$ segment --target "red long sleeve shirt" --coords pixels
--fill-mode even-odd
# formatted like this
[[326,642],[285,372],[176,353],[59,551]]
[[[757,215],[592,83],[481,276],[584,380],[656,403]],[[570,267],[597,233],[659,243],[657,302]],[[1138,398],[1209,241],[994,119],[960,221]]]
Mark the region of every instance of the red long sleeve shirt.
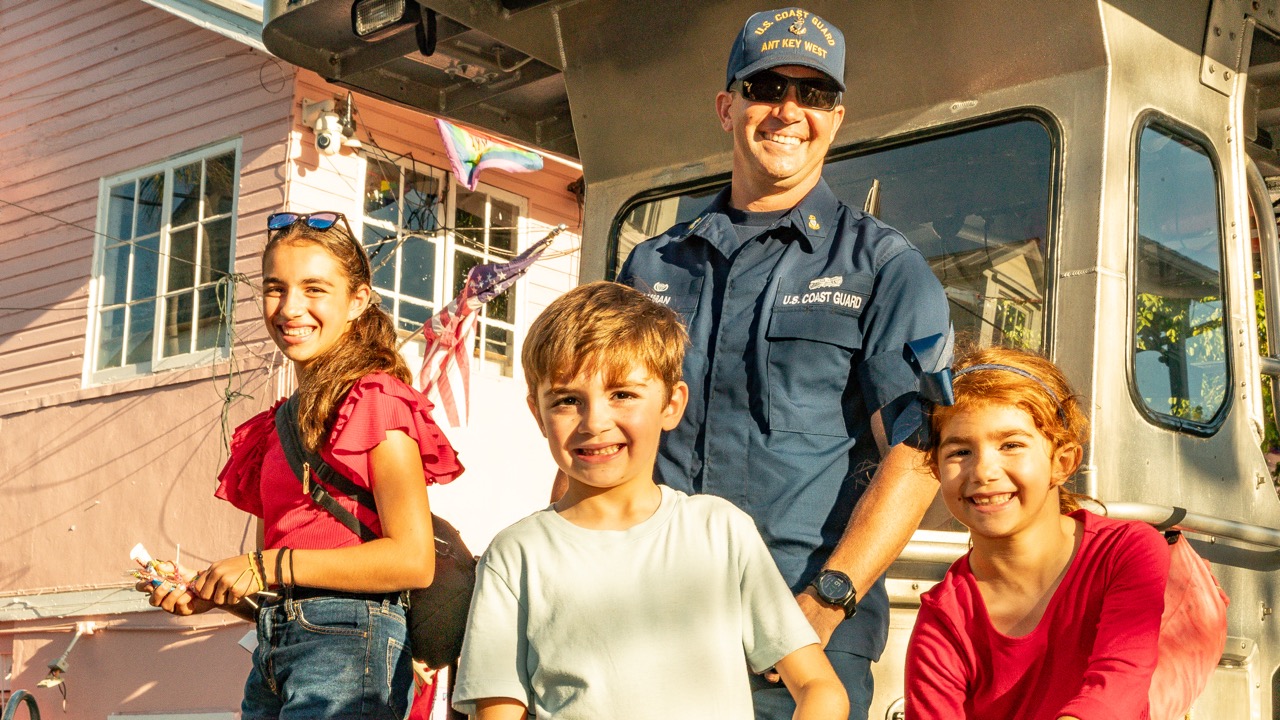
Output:
[[1145,720],[1148,716],[1148,692],[1157,657],[1157,644],[1170,556],[1164,537],[1144,523],[1114,520],[1081,510],[1071,515],[1085,525],[1081,545],[1036,628],[1024,637],[1010,637],[993,628],[966,556],[957,560],[937,586],[925,593],[906,658],[906,715],[909,720],[972,718],[977,719],[1051,720],[1064,715],[1083,719]]

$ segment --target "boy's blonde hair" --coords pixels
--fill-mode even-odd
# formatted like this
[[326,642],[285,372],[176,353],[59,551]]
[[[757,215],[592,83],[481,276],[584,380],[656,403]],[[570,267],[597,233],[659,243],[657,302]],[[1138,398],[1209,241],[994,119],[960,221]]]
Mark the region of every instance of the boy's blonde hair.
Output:
[[577,287],[552,302],[532,324],[523,347],[522,364],[530,397],[535,397],[542,382],[566,382],[584,373],[603,373],[609,383],[622,382],[636,365],[644,366],[654,378],[663,382],[668,400],[674,387],[682,378],[682,368],[687,334],[675,313],[636,290],[618,283],[599,281]]
[[[1016,407],[1028,413],[1039,432],[1049,439],[1053,450],[1072,444],[1084,446],[1089,436],[1089,419],[1060,369],[1052,361],[1033,353],[1006,347],[997,346],[964,352],[953,364],[953,374],[977,366],[989,366],[955,376],[953,382],[955,405],[935,407],[931,416],[932,445],[929,451],[929,462],[936,467],[938,445],[943,424],[955,414],[983,406],[1007,405]],[[1059,491],[1059,510],[1065,515],[1080,508],[1079,500],[1092,498],[1069,491],[1064,485]],[[1019,370],[1032,377],[1021,375]]]

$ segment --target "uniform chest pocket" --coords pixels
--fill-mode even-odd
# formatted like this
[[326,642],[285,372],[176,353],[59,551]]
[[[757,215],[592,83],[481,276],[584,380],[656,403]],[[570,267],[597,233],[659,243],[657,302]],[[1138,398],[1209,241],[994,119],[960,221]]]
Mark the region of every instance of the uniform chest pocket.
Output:
[[770,430],[842,437],[850,437],[864,421],[853,365],[862,345],[862,336],[857,317],[831,309],[809,309],[796,311],[775,311],[770,318],[766,334],[767,342],[768,424]]
[[702,277],[685,278],[680,280],[656,280],[650,281],[639,277],[628,280],[627,284],[643,293],[656,303],[663,305],[676,312],[682,322],[688,327],[698,306],[703,281]]

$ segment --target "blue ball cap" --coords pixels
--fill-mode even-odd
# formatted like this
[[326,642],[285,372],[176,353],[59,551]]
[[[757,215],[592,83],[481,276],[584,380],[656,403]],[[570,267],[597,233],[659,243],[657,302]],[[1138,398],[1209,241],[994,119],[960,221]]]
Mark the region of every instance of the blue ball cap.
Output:
[[842,33],[817,15],[797,7],[754,13],[746,22],[734,42],[727,67],[726,89],[735,82],[762,70],[785,65],[798,65],[812,68],[829,76],[844,92],[845,45]]

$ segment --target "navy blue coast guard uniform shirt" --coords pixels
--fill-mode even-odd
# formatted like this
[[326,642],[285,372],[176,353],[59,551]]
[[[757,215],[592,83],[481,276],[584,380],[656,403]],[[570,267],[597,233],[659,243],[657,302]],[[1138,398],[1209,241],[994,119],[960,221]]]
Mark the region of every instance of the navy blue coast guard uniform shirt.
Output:
[[[683,368],[691,397],[682,423],[664,436],[656,467],[657,480],[687,493],[710,493],[730,500],[753,517],[787,583],[798,593],[817,574],[837,542],[880,457],[870,429],[870,415],[879,408],[894,443],[915,432],[921,421],[916,376],[904,358],[904,343],[949,331],[945,293],[920,252],[896,231],[840,202],[823,180],[798,205],[756,238],[742,242],[725,213],[730,191],[726,188],[702,215],[634,248],[617,278],[675,310],[686,323],[691,340]],[[882,578],[873,588],[859,588],[858,614],[835,631],[827,648],[878,659],[887,640],[888,601]]]

